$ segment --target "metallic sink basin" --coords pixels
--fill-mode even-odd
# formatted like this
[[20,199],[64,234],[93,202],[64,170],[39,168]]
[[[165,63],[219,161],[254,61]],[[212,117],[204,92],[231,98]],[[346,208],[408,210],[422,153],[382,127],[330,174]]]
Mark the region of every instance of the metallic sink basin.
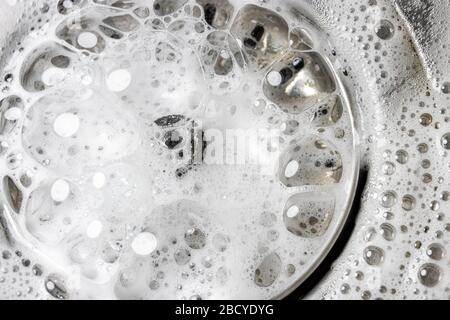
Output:
[[30,1],[8,0],[0,2],[0,173],[2,178],[0,224],[0,299],[10,299],[449,299],[449,290],[450,98],[450,5],[442,1],[364,0],[356,7],[353,1],[297,0],[280,1],[182,0],[92,0]]

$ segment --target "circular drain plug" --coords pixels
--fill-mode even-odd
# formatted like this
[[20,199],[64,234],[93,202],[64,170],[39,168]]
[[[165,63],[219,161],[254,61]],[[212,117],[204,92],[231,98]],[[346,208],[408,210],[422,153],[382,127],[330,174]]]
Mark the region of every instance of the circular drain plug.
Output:
[[[3,197],[7,206],[5,215],[10,237],[31,248],[36,259],[41,259],[46,274],[45,289],[58,300],[76,297],[166,299],[258,299],[283,297],[307,279],[328,254],[343,228],[353,199],[359,167],[352,108],[343,84],[335,71],[332,51],[322,33],[306,19],[292,16],[288,8],[273,8],[251,4],[237,7],[227,1],[209,0],[185,1],[156,1],[153,7],[98,4],[94,1],[79,1],[66,8],[62,2],[57,7],[57,18],[39,40],[26,39],[23,50],[10,63],[7,70],[16,70],[8,92],[1,99],[1,134],[8,147],[2,148]],[[73,276],[79,280],[79,286],[72,287]]]

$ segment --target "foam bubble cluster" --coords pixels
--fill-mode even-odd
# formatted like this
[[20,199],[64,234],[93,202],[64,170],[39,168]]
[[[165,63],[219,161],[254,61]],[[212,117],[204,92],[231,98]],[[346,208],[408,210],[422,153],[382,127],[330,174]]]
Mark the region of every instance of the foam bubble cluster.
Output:
[[[60,1],[55,8],[57,14],[39,36],[25,40],[26,46],[10,64],[9,89],[1,100],[3,139],[8,144],[2,169],[8,221],[23,245],[32,247],[49,262],[45,288],[50,295],[62,299],[78,297],[155,298],[268,298],[281,295],[324,257],[345,217],[351,196],[356,166],[351,112],[342,85],[329,60],[319,32],[314,26],[285,18],[268,6],[212,1],[158,1],[149,8],[144,0],[128,3],[105,1]],[[74,276],[62,271],[70,268],[77,270],[79,286],[75,288],[69,283]],[[272,132],[270,139],[260,132]],[[337,128],[345,134],[337,136]]]

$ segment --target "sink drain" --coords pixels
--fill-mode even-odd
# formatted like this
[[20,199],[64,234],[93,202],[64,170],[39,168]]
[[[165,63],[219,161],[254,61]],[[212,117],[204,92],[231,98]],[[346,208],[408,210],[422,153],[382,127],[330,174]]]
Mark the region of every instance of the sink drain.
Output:
[[151,8],[144,2],[128,3],[101,1],[60,1],[56,7],[39,6],[45,14],[57,11],[49,25],[35,24],[36,35],[23,39],[22,47],[5,68],[8,80],[1,101],[3,156],[2,162],[4,213],[10,236],[46,262],[46,290],[56,298],[81,298],[87,295],[97,298],[194,299],[259,299],[285,296],[309,277],[327,255],[342,230],[353,198],[359,165],[353,112],[348,94],[337,72],[335,59],[325,34],[299,13],[280,6],[212,1],[156,1]]

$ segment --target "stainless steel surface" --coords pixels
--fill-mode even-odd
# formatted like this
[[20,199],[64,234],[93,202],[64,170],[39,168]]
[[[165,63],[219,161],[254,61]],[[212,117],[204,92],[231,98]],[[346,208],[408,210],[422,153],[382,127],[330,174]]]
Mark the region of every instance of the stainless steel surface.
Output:
[[[345,150],[342,143],[331,141],[319,145],[326,152],[333,151],[335,142],[343,159],[336,157],[324,176],[308,167],[310,163],[302,158],[309,149],[288,149],[281,153],[276,177],[280,179],[280,185],[302,191],[299,195],[292,191],[279,206],[277,221],[291,235],[309,241],[319,241],[315,252],[303,261],[289,261],[273,253],[261,254],[249,267],[258,269],[249,272],[251,278],[256,271],[264,275],[256,278],[258,285],[269,289],[264,293],[249,293],[249,297],[284,298],[309,279],[333,249],[350,214],[356,220],[346,243],[342,252],[322,279],[314,279],[315,287],[309,292],[300,292],[308,299],[450,299],[450,243],[450,160],[449,156],[450,122],[450,49],[449,2],[444,0],[408,1],[397,0],[337,1],[314,0],[264,1],[247,1],[253,5],[245,7],[244,3],[201,0],[202,14],[210,14],[204,19],[220,32],[229,31],[237,42],[230,45],[238,70],[261,73],[261,85],[268,104],[273,103],[293,120],[316,119],[302,130],[299,140],[306,146],[309,138],[317,146],[315,135],[329,132],[328,137],[338,137],[335,118],[344,121],[350,148]],[[0,250],[0,272],[0,297],[29,299],[99,297],[112,288],[98,286],[81,280],[81,290],[68,290],[74,285],[67,283],[67,270],[55,263],[56,253],[24,232],[28,228],[14,219],[14,207],[19,211],[22,200],[13,183],[6,179],[3,184],[3,211],[0,217]],[[3,97],[8,95],[7,64],[21,54],[20,43],[31,38],[39,39],[40,33],[32,28],[36,23],[45,26],[46,20],[58,16],[57,1],[23,1],[5,0],[0,2],[0,36]],[[325,233],[298,228],[303,222],[300,215],[291,217],[289,211],[293,203],[300,207],[311,201],[327,203],[327,195],[340,192],[340,199],[331,222],[324,219]],[[172,14],[191,1],[142,1],[132,5],[147,6],[159,16]],[[360,169],[368,172],[367,185],[356,197],[361,199],[361,207],[350,213]],[[284,175],[288,166],[295,158],[313,174]],[[209,71],[222,76],[228,75],[231,57],[218,61]],[[77,41],[78,31],[60,29],[60,41]],[[319,100],[330,114],[325,118],[310,117]],[[224,43],[219,32],[208,40],[211,49],[224,48]],[[64,13],[71,18],[77,7],[92,1],[77,1]],[[38,80],[32,77],[21,85],[31,93]],[[23,144],[40,138],[39,131],[24,135]],[[87,54],[100,54],[105,48],[100,41]],[[116,298],[134,296],[124,290],[115,290]],[[287,34],[295,51],[282,55],[288,45]],[[50,98],[37,105],[43,108],[56,100]],[[273,268],[283,275],[275,279],[269,275]],[[311,42],[320,53],[321,58],[310,52]],[[291,266],[295,266],[293,279],[285,276]],[[299,57],[304,64],[298,74],[295,69]],[[179,25],[170,25],[174,33],[179,31]],[[163,126],[163,132],[172,131],[172,126]],[[1,153],[2,159],[8,160],[9,152]],[[287,244],[277,243],[273,247],[284,248]],[[220,90],[212,83],[209,90]],[[341,97],[336,100],[331,94],[335,92]],[[152,294],[146,293],[145,298],[153,298]],[[81,16],[74,14],[74,22]],[[25,275],[17,278],[17,271]],[[236,88],[231,86],[228,95]],[[134,32],[121,31],[127,35]],[[191,235],[198,236],[195,229]]]

